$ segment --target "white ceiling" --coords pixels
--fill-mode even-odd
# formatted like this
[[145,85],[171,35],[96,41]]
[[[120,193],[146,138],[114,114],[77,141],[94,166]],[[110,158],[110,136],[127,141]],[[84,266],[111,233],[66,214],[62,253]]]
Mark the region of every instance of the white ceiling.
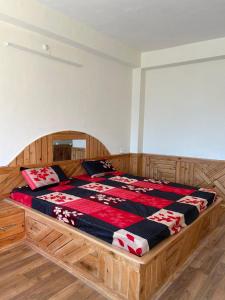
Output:
[[78,21],[85,23],[91,26],[97,30],[113,37],[123,42],[132,47],[145,51],[165,48],[188,43],[217,38],[225,36],[225,0],[38,0],[42,3],[51,8],[56,9]]

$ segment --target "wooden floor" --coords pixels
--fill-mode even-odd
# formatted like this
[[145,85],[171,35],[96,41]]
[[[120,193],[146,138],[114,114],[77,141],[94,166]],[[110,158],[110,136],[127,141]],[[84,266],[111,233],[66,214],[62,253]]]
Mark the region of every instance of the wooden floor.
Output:
[[20,300],[43,300],[47,299],[52,300],[70,299],[77,300],[105,300],[105,298],[76,278],[39,254],[26,245],[23,244],[4,252],[0,253],[0,299],[3,300],[7,299]]
[[225,215],[222,215],[220,225],[203,244],[196,251],[186,267],[165,291],[160,296],[155,298],[158,300],[225,300]]
[[[11,249],[0,252],[0,299],[29,300],[35,299],[40,300],[50,299],[51,300],[65,300],[69,299],[78,300],[107,300],[102,296],[92,289],[68,273],[33,250],[25,244],[21,244]],[[220,225],[209,239],[208,242],[203,244],[197,251],[186,267],[173,282],[171,285],[166,288],[154,299],[163,300],[225,300],[225,217],[223,217]]]

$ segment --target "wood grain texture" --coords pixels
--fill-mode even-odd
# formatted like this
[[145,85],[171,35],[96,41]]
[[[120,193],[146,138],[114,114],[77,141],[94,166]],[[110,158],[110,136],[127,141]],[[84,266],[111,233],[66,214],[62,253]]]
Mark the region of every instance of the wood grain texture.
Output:
[[188,263],[180,273],[175,273],[174,278],[155,295],[153,299],[162,300],[179,299],[190,300],[203,300],[207,299],[216,300],[220,300],[225,299],[225,241],[224,237],[225,233],[225,214],[224,212],[216,229],[201,245],[189,259]]
[[[51,300],[68,300],[72,299],[87,300],[104,300],[108,299],[101,295],[77,278],[69,274],[64,270],[29,247],[29,245],[24,243],[12,248],[0,252],[0,294],[2,300],[34,299]],[[225,242],[224,238],[225,232],[225,214],[224,214],[215,230],[201,245],[190,258],[184,269],[179,273],[174,273],[175,277],[156,294],[150,299],[159,300],[170,300],[174,299],[197,300],[203,300],[207,299],[218,300],[224,299],[225,291]],[[57,276],[60,284],[54,284]],[[124,269],[124,276],[128,276],[126,269]],[[114,284],[120,284],[120,277]]]
[[225,200],[225,161],[191,158],[171,156],[156,155],[150,154],[131,154],[131,173],[136,174],[146,177],[158,179],[163,179],[179,183],[204,187],[214,188],[220,197],[221,196]]
[[93,137],[87,134],[79,132],[73,131],[64,131],[62,132],[57,132],[40,138],[29,145],[9,164],[9,167],[22,166],[26,165],[39,164],[51,164],[53,161],[53,140],[62,140],[77,139],[86,141],[86,145],[85,158],[89,158],[106,156],[110,155],[109,151],[106,148],[100,141]]
[[[108,251],[105,249],[81,236],[77,236],[75,232],[71,234],[67,231],[63,230],[58,227],[53,226],[43,220],[32,213],[28,213],[26,218],[27,240],[35,249],[72,274],[81,279],[110,299],[137,299],[138,291],[139,288],[137,279],[138,275],[138,264],[132,263],[127,259],[115,254],[113,251]],[[131,285],[134,290],[130,290]],[[125,277],[123,272],[125,269]]]
[[30,167],[34,167],[49,166],[53,164],[60,165],[66,174],[66,175],[70,177],[86,173],[81,164],[82,160],[81,159],[53,162],[53,140],[84,139],[86,142],[85,159],[100,159],[104,158],[111,161],[117,170],[128,172],[130,171],[130,154],[111,155],[104,145],[94,137],[84,133],[72,131],[66,131],[64,132],[59,132],[45,136],[35,141],[29,145],[6,167],[0,167],[0,200],[8,197],[13,188],[27,184],[26,183],[21,175],[20,168],[21,166]]
[[209,235],[217,226],[219,222],[221,214],[221,209],[219,205],[215,209],[213,208],[204,215],[200,217],[191,225],[186,228],[182,233],[177,235],[176,238],[169,243],[165,243],[164,246],[161,243],[161,248],[151,261],[144,266],[146,275],[144,284],[147,288],[142,289],[143,293],[143,299],[148,299],[156,293],[166,282],[171,280],[176,273],[182,268],[182,266],[194,251],[199,245],[201,241]]
[[182,230],[180,233],[165,240],[151,250],[151,251],[140,258],[118,248],[112,246],[79,230],[33,210],[25,207],[26,231],[26,237],[28,242],[38,251],[71,273],[84,281],[110,299],[145,300],[149,299],[181,267],[203,239],[217,227],[221,213],[220,204],[221,200],[219,200],[207,210],[191,225]]
[[10,204],[3,201],[1,201],[0,204],[0,249],[1,249],[24,238],[25,232],[24,225],[25,227],[25,214],[23,209],[15,207],[15,206]]
[[20,166],[31,167],[51,166],[54,162],[54,164],[60,165],[68,177],[70,177],[86,173],[81,164],[82,160],[78,159],[53,162],[53,140],[81,139],[86,140],[85,158],[89,159],[106,158],[112,161],[113,165],[119,170],[126,172],[129,172],[130,164],[130,154],[113,155],[111,156],[109,152],[103,144],[95,138],[85,133],[74,131],[64,131],[62,132],[57,132],[43,137],[35,141],[29,145],[10,163],[8,167],[0,167],[0,199],[8,197],[13,188],[27,184],[26,183],[21,175]]
[[85,158],[86,154],[85,155],[86,150],[84,148],[74,147],[72,149],[71,158],[72,160],[83,159]]
[[71,299],[88,300],[105,300],[107,299],[86,285],[81,281],[73,276],[32,249],[24,243],[13,248],[0,252],[0,296],[1,300],[22,300],[27,299],[56,300],[67,300]]

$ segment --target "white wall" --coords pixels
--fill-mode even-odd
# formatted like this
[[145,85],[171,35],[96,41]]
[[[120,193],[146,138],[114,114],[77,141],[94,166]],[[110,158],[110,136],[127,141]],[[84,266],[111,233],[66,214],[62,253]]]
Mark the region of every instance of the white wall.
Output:
[[144,68],[156,68],[156,67],[187,63],[193,62],[197,62],[215,59],[225,59],[225,37],[221,38],[215,39],[210,40],[197,42],[183,45],[164,49],[145,52],[142,53],[141,58],[141,67]]
[[[211,158],[225,159],[225,143],[223,134],[225,126],[225,69],[224,52],[225,38],[143,53],[140,67],[140,53],[120,43],[41,5],[35,0],[0,0],[0,43],[8,41],[42,52],[41,44],[49,44],[51,55],[74,61],[83,65],[82,69],[73,67],[16,49],[0,47],[0,165],[6,165],[27,145],[37,138],[55,131],[66,130],[84,131],[94,136],[104,143],[111,153],[128,152],[131,144],[131,151],[142,151],[150,153],[193,156]],[[133,83],[131,66],[135,67],[133,74]],[[213,61],[202,62],[209,59]],[[171,65],[184,64],[179,66]]]
[[176,155],[217,159],[225,159],[225,60],[219,60],[217,61],[212,61],[158,69],[146,71],[144,130],[143,152],[170,155]]
[[106,35],[83,23],[78,22],[71,18],[55,10],[50,9],[36,0],[0,0],[0,20],[3,21],[8,22],[22,28],[28,29],[34,32],[40,33],[45,36],[59,40],[76,48],[78,46],[93,53],[93,52],[122,62],[132,66],[140,66],[140,51],[129,47],[123,43]]
[[80,49],[73,48],[40,35],[2,22],[0,26],[0,42],[9,41],[40,51],[43,43],[49,44],[53,55],[78,62],[84,65],[81,69],[50,60],[45,58],[13,48],[0,46],[0,55],[1,59],[0,66],[0,166],[6,165],[27,145],[37,138],[49,133],[62,130],[74,130],[86,132],[94,136],[104,143],[111,153],[116,153],[129,151],[131,94],[132,74],[131,68],[118,62],[88,53]]

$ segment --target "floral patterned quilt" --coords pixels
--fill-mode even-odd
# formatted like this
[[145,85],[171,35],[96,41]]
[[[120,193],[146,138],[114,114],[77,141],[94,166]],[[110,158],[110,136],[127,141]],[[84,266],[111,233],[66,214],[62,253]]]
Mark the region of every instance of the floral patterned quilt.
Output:
[[190,224],[209,206],[216,200],[216,194],[213,190],[188,186],[170,182],[157,180],[125,174],[120,172],[115,172],[110,175],[94,179],[86,175],[75,177],[69,181],[59,183],[58,185],[47,188],[43,188],[33,191],[28,187],[23,187],[14,189],[11,194],[11,198],[41,212],[88,233],[113,245],[138,256],[142,256],[152,248],[163,240],[170,236],[178,233],[184,228]]

